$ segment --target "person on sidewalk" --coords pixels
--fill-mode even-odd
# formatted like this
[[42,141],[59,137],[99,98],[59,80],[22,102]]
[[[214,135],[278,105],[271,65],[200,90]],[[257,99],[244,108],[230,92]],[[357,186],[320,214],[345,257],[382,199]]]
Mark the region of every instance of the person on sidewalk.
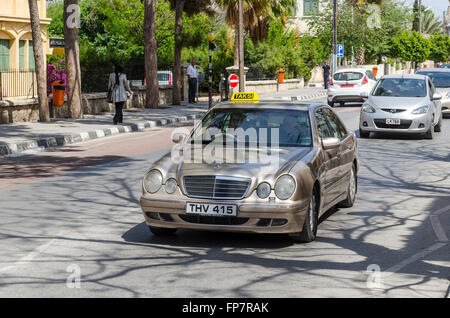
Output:
[[190,65],[188,67],[186,73],[187,73],[189,89],[188,94],[188,102],[191,103],[196,103],[195,99],[197,88],[197,70],[195,64],[196,66],[196,60],[193,58]]
[[115,105],[115,114],[113,120],[114,124],[121,123],[123,122],[123,109],[124,105],[128,98],[127,91],[132,97],[133,93],[129,86],[126,74],[123,73],[123,68],[120,64],[115,64],[115,70],[112,74],[111,72],[109,78],[108,91],[112,89],[112,100]]
[[325,89],[327,89],[329,84],[329,80],[331,71],[331,68],[327,61],[324,61],[324,65],[322,66],[323,70],[324,86]]

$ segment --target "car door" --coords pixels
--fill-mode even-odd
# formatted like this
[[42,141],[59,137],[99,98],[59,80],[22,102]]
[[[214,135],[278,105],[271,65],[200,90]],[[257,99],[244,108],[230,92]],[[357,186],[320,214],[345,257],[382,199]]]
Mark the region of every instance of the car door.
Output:
[[[338,147],[333,149],[323,150],[323,166],[321,167],[323,184],[324,206],[328,206],[336,197],[336,194],[340,191],[336,189],[339,178],[340,159],[337,157],[340,152],[340,147]],[[331,128],[327,120],[322,108],[315,111],[315,116],[318,134],[321,139],[329,138],[335,136],[335,132]]]
[[431,104],[432,108],[433,106],[434,120],[434,124],[438,124],[439,120],[441,115],[442,105],[440,100],[433,100],[433,97],[436,91],[434,85],[431,80],[432,79],[427,79],[428,86],[429,92],[429,96]]
[[341,142],[337,156],[339,163],[339,169],[337,170],[338,178],[336,185],[336,197],[347,192],[350,178],[350,173],[352,168],[354,156],[355,146],[355,139],[353,134],[349,134],[347,130],[342,122],[338,117],[331,109],[325,108],[323,111],[329,124],[334,132],[334,137],[339,138]]

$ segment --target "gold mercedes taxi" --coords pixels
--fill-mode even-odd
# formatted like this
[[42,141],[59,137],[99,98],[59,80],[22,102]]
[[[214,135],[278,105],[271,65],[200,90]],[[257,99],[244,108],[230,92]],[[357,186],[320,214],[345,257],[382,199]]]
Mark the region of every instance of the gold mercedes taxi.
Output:
[[173,146],[172,151],[151,165],[143,178],[140,204],[147,224],[154,235],[170,235],[181,229],[265,233],[286,233],[296,242],[312,242],[316,236],[319,217],[332,206],[352,207],[356,198],[358,164],[355,134],[348,130],[329,106],[321,103],[270,102],[248,103],[244,102],[236,104],[220,104],[210,109],[191,131],[175,131],[172,135]]

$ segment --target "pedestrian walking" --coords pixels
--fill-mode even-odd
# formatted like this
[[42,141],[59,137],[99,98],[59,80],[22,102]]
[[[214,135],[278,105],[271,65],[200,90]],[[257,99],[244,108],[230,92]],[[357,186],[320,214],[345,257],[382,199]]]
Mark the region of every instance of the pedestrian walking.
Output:
[[331,68],[327,61],[324,61],[324,65],[322,66],[323,72],[324,84],[324,88],[327,89],[329,84],[329,80],[331,71]]
[[196,103],[195,99],[197,87],[197,76],[196,61],[194,57],[191,61],[191,63],[188,67],[186,73],[187,73],[189,89],[188,96],[188,102],[191,103]]
[[111,93],[111,100],[115,105],[115,114],[113,120],[114,124],[121,123],[123,122],[123,109],[124,105],[128,98],[127,91],[132,97],[133,93],[129,86],[126,74],[123,73],[123,68],[120,64],[115,64],[115,71],[112,73],[110,73],[109,80],[108,89]]

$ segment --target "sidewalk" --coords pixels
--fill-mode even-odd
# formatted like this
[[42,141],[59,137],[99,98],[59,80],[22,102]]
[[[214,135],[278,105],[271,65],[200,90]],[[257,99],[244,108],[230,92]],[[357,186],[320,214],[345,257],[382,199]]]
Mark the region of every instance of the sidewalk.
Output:
[[[184,103],[180,106],[160,105],[160,109],[130,109],[124,110],[124,124],[113,125],[112,120],[114,113],[108,112],[98,115],[85,115],[82,120],[59,119],[53,119],[51,123],[28,122],[0,125],[0,156],[17,154],[44,150],[46,148],[57,147],[128,132],[137,131],[159,126],[164,126],[172,123],[200,119],[208,109],[208,101],[200,101],[194,105],[188,105]],[[274,99],[279,100],[302,100],[313,99],[326,96],[326,90],[319,88],[305,88],[301,89],[284,91],[276,93],[260,95],[260,100]]]
[[124,110],[124,120],[123,124],[114,125],[112,119],[115,113],[109,112],[99,115],[85,115],[83,119],[79,120],[61,119],[52,119],[51,123],[28,122],[2,125],[0,125],[0,156],[15,154],[33,151],[40,151],[46,148],[61,146],[128,132],[137,131],[159,126],[164,126],[172,123],[192,120],[201,118],[207,109],[207,103],[200,102],[196,105],[171,106],[161,105],[159,109],[130,109]]

